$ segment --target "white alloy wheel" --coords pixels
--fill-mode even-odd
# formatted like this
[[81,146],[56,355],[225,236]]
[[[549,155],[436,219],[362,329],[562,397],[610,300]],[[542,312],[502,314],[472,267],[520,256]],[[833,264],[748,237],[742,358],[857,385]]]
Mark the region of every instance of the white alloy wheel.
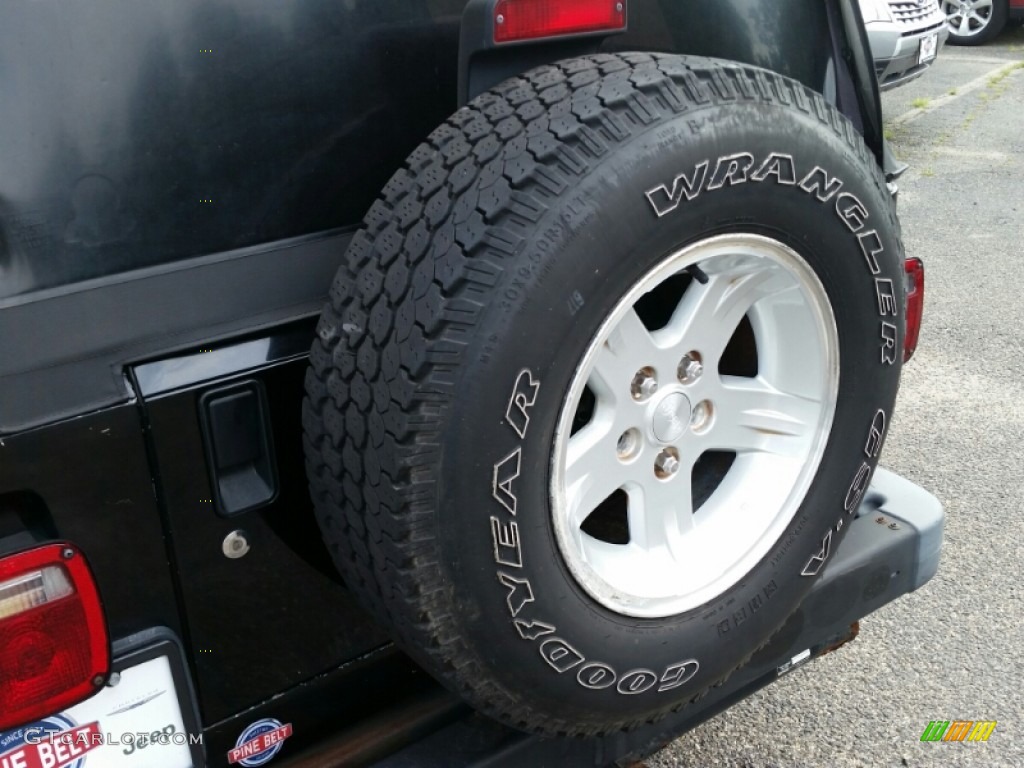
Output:
[[952,34],[961,40],[972,38],[977,38],[985,34],[993,22],[995,10],[994,5],[995,0],[943,0],[942,9],[945,14]]
[[[793,518],[817,473],[835,413],[839,379],[839,341],[831,305],[818,276],[797,252],[776,240],[753,234],[729,234],[706,239],[669,255],[627,292],[595,335],[574,374],[558,424],[553,453],[551,497],[555,532],[563,558],[580,586],[596,600],[615,613],[644,618],[668,617],[702,606],[735,584],[769,552]],[[745,317],[756,347],[756,375],[738,377],[720,369],[720,361]],[[645,323],[639,310],[645,298],[689,273],[696,276],[662,313],[668,323]],[[617,535],[593,535],[591,522],[611,507],[623,522]]]

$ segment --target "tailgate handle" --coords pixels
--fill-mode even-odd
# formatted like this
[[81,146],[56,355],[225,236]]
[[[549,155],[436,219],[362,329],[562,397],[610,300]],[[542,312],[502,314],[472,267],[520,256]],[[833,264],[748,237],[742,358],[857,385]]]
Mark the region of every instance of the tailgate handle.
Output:
[[273,502],[278,493],[278,482],[266,393],[260,381],[252,380],[203,393],[199,402],[200,419],[216,509],[222,516],[233,516],[265,506]]

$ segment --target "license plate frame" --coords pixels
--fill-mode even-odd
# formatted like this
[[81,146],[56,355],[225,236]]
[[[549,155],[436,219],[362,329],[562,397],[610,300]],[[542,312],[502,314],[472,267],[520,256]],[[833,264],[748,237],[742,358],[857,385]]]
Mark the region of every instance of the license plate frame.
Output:
[[[204,768],[206,764],[195,697],[179,642],[170,630],[158,629],[142,633],[115,644],[111,680],[117,680],[87,700],[38,722],[0,734],[0,758],[20,754],[27,765],[54,765],[66,768]],[[153,734],[160,734],[155,742]]]
[[921,39],[918,54],[918,64],[920,65],[935,59],[937,55],[938,43],[938,32],[933,32]]

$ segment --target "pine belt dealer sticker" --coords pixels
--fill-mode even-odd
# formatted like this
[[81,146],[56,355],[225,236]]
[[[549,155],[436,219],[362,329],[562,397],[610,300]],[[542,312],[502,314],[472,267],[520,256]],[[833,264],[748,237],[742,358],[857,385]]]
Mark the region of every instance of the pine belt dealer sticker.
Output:
[[238,764],[247,768],[264,765],[272,760],[281,750],[285,740],[293,734],[292,724],[283,724],[276,719],[266,718],[253,723],[244,730],[237,739],[235,748],[228,752],[228,763],[232,765]]
[[[79,726],[70,718],[63,715],[56,715],[0,735],[0,768],[83,768],[86,753],[100,746],[104,741],[97,721]],[[60,739],[46,739],[51,735],[60,735]]]

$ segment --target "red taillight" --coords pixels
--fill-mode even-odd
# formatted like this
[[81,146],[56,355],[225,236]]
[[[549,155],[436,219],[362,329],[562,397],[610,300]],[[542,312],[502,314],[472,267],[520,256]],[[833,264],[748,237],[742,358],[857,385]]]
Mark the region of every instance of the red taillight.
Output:
[[110,652],[105,620],[94,579],[82,553],[70,544],[60,543],[46,545],[0,559],[0,732],[58,712],[87,698],[103,685],[109,672]]
[[612,31],[624,29],[626,24],[626,0],[498,0],[494,9],[494,38],[496,43],[501,43],[599,31]]
[[910,360],[914,353],[918,344],[924,304],[924,265],[920,258],[906,258],[905,265],[906,293],[906,327],[903,357],[904,362]]

